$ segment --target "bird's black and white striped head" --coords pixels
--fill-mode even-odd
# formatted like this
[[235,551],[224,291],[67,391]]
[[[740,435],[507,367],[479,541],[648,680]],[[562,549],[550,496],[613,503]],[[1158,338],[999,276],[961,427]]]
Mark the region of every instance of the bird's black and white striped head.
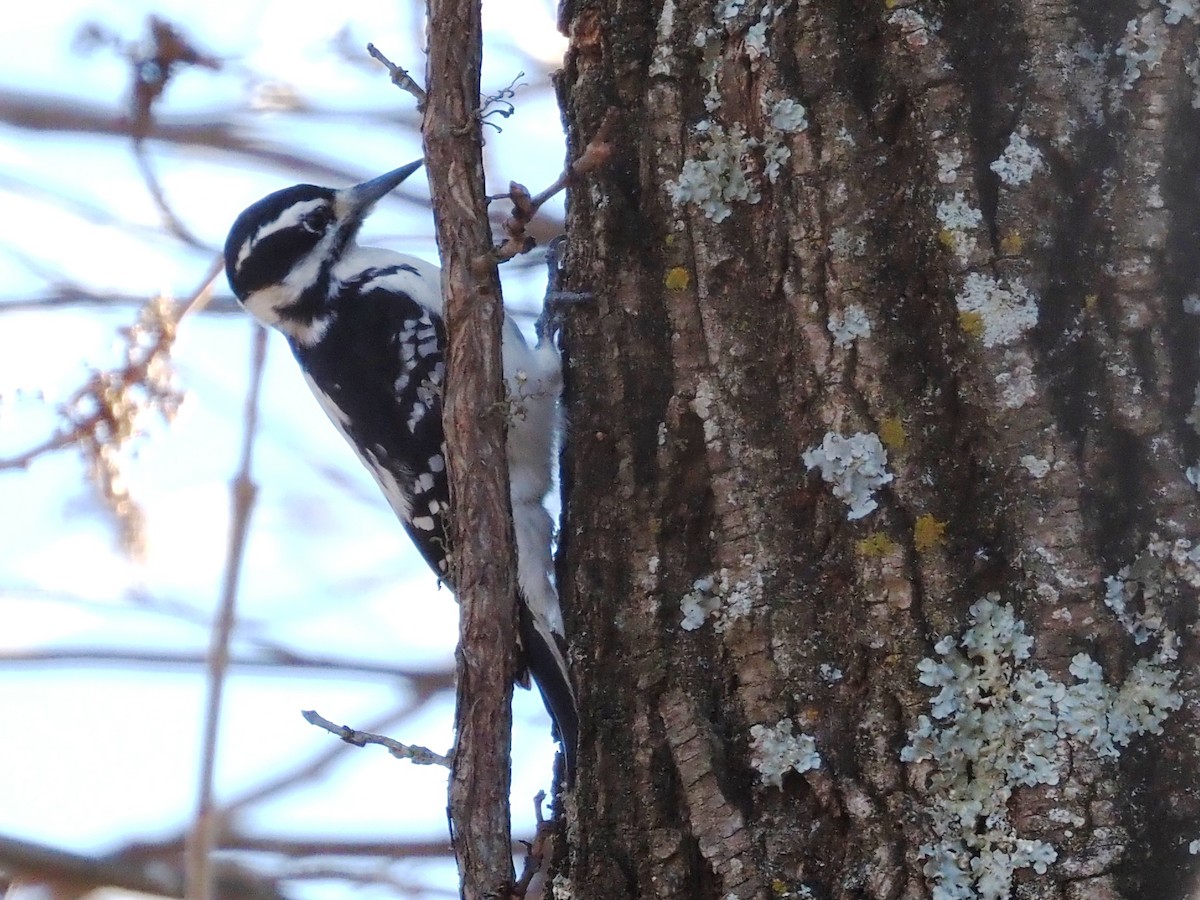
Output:
[[358,229],[376,202],[410,176],[422,163],[418,161],[361,184],[341,190],[303,184],[276,191],[247,208],[236,220],[224,245],[226,273],[233,292],[245,308],[262,323],[276,328],[303,345],[319,340],[333,312],[329,306],[338,262],[354,248]]

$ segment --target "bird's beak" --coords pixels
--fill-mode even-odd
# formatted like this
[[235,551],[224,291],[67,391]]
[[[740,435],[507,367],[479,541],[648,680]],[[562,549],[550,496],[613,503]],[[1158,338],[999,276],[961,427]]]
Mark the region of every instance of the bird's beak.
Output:
[[341,214],[339,218],[360,221],[364,218],[377,201],[396,188],[422,165],[423,160],[418,160],[380,176],[339,192],[338,203]]

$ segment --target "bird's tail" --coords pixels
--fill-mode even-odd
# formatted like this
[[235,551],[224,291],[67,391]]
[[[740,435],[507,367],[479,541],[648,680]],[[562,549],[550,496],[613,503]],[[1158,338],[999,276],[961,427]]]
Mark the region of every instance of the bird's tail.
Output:
[[520,634],[527,666],[535,681],[556,727],[564,751],[568,787],[574,784],[578,730],[578,713],[576,697],[569,675],[563,638],[552,631],[547,622],[530,610],[527,603],[518,603]]

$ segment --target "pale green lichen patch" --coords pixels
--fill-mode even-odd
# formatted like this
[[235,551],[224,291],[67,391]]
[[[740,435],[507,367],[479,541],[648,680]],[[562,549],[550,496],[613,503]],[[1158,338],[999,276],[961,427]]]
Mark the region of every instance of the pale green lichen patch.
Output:
[[1129,20],[1123,37],[1113,52],[1124,59],[1125,63],[1120,85],[1125,90],[1129,90],[1143,74],[1153,72],[1161,63],[1166,47],[1166,38],[1163,32],[1164,23],[1158,12],[1154,11]]
[[1028,129],[1023,127],[1011,134],[1008,144],[1002,155],[990,164],[991,169],[1007,186],[1019,186],[1031,181],[1035,173],[1043,167],[1044,161],[1041,152],[1027,141]]
[[1200,547],[1185,539],[1170,541],[1153,535],[1143,552],[1130,564],[1121,568],[1116,575],[1105,579],[1105,603],[1137,643],[1141,644],[1158,635],[1166,646],[1173,647],[1177,638],[1174,632],[1163,625],[1163,601],[1174,599],[1181,586],[1200,590]]
[[1195,0],[1159,0],[1165,11],[1164,21],[1169,25],[1179,24],[1185,17],[1194,23],[1200,22],[1200,4]]
[[962,262],[966,262],[977,245],[975,231],[983,222],[982,212],[971,205],[962,192],[957,192],[951,199],[940,202],[936,210],[937,217],[942,226],[939,232],[939,240],[948,249],[952,250]]
[[[734,622],[749,615],[755,606],[761,603],[764,583],[762,572],[752,570],[746,578],[735,579],[728,568],[723,568],[714,576],[710,575],[695,580],[691,589],[681,598],[680,605],[681,616],[680,627],[688,632],[700,629],[710,617],[715,616],[714,628],[721,634]],[[750,565],[752,558],[748,557],[742,561]]]
[[774,726],[754,725],[751,729],[752,766],[758,771],[763,784],[782,788],[782,777],[791,770],[800,773],[821,767],[821,758],[817,750],[814,738],[804,733],[796,734],[791,718],[783,718]]
[[936,19],[928,19],[917,10],[911,7],[902,7],[892,11],[889,15],[887,20],[890,25],[898,28],[902,35],[904,42],[909,49],[915,51],[921,50],[929,44],[932,35],[937,33],[941,27],[941,22]]
[[957,149],[937,152],[937,164],[938,168],[937,179],[941,184],[953,184],[958,178],[958,171],[963,162],[963,153]]
[[977,272],[967,274],[956,298],[956,304],[961,314],[978,313],[982,327],[981,339],[986,348],[1011,344],[1038,321],[1038,309],[1034,295],[1019,278],[1013,278],[1006,286],[994,277]]
[[802,454],[803,463],[810,469],[818,468],[824,481],[832,486],[832,493],[849,507],[848,520],[861,519],[876,509],[878,504],[873,495],[880,488],[893,480],[894,476],[886,470],[888,454],[876,434],[859,432],[847,438],[829,431],[824,437],[822,443],[809,449]]
[[1014,872],[1027,867],[1042,874],[1057,858],[1056,850],[1044,841],[1020,837],[1009,817],[1009,802],[1017,788],[1058,784],[1073,748],[1088,748],[1102,758],[1116,758],[1136,735],[1160,732],[1163,720],[1182,703],[1174,684],[1179,674],[1165,665],[1175,657],[1172,636],[1164,628],[1158,653],[1137,663],[1120,685],[1106,682],[1101,666],[1084,653],[1074,656],[1068,670],[1075,683],[1062,683],[1029,663],[1034,641],[1012,609],[992,593],[970,607],[969,626],[959,640],[947,635],[934,646],[939,658],[922,660],[918,666],[920,683],[936,690],[928,715],[920,716],[901,755],[903,761],[931,765],[927,805],[932,840],[921,848],[934,900],[999,900],[1010,896]]
[[737,123],[729,132],[721,125],[705,120],[695,127],[696,133],[705,137],[700,157],[685,160],[678,179],[668,183],[667,188],[674,203],[681,205],[692,204],[698,206],[708,218],[719,223],[732,214],[732,204],[736,202],[757,203],[762,197],[746,176],[752,163],[750,154],[756,144]]
[[842,312],[835,311],[830,314],[827,324],[828,329],[836,346],[843,349],[848,349],[859,338],[869,337],[871,333],[871,325],[870,320],[864,308],[859,304],[851,304]]
[[[692,42],[706,53],[702,73],[707,85],[704,103],[708,116],[691,127],[699,148],[692,156],[684,160],[678,177],[664,185],[675,206],[694,205],[715,222],[721,222],[730,216],[736,203],[756,204],[761,200],[760,182],[776,183],[791,155],[788,137],[808,129],[807,111],[798,99],[764,93],[758,100],[763,115],[755,118],[754,134],[745,124],[724,113],[720,78],[726,64],[727,37],[741,36],[741,47],[753,70],[769,53],[768,41],[771,24],[787,5],[762,4],[753,23],[747,18],[754,13],[745,0],[719,0],[715,7],[713,25],[699,30]],[[656,67],[655,74],[667,74],[666,63]]]

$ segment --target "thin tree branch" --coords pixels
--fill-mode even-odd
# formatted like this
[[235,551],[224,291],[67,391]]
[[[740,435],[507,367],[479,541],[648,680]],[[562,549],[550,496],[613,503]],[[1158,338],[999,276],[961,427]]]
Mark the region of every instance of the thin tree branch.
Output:
[[515,673],[516,614],[515,556],[505,441],[504,394],[500,349],[504,309],[486,210],[479,103],[481,51],[480,0],[428,0],[428,95],[423,134],[440,253],[448,353],[443,415],[446,434],[455,436],[446,446],[452,510],[450,573],[460,605],[460,638],[457,654],[456,743],[449,790],[451,830],[464,900],[506,897],[514,882],[509,814],[512,680]]
[[228,668],[229,646],[234,624],[237,593],[249,524],[257,490],[251,476],[251,469],[258,417],[258,402],[266,356],[266,329],[256,323],[253,328],[251,370],[244,415],[244,431],[238,472],[233,483],[233,510],[221,602],[214,622],[209,653],[209,675],[197,807],[187,855],[186,875],[188,900],[211,900],[215,897],[211,863],[217,821],[213,793],[220,713],[225,676]]
[[450,767],[450,758],[419,745],[410,745],[380,734],[356,730],[344,725],[337,725],[313,710],[302,711],[302,716],[306,721],[335,735],[345,742],[355,746],[378,745],[386,747],[391,755],[400,759],[406,759],[418,765],[436,765]]
[[124,43],[114,34],[100,34],[100,45],[109,44],[128,60],[131,83],[129,93],[132,124],[132,148],[139,170],[168,231],[190,246],[208,250],[186,227],[171,207],[150,162],[145,141],[154,123],[154,110],[176,73],[182,69],[200,67],[215,71],[221,68],[220,60],[201,51],[171,23],[160,17],[152,15],[148,17],[148,39]]
[[[412,682],[422,691],[440,691],[453,687],[453,679],[449,672],[427,672],[397,668],[389,665],[291,654],[274,654],[269,651],[262,657],[230,656],[227,662],[231,668],[268,670],[277,673],[289,669],[324,672],[335,676],[356,675],[402,679]],[[37,650],[14,649],[0,650],[0,667],[28,664],[66,664],[85,665],[102,664],[125,665],[136,667],[162,666],[175,670],[190,666],[207,666],[208,655],[162,651],[83,648],[53,648]]]

